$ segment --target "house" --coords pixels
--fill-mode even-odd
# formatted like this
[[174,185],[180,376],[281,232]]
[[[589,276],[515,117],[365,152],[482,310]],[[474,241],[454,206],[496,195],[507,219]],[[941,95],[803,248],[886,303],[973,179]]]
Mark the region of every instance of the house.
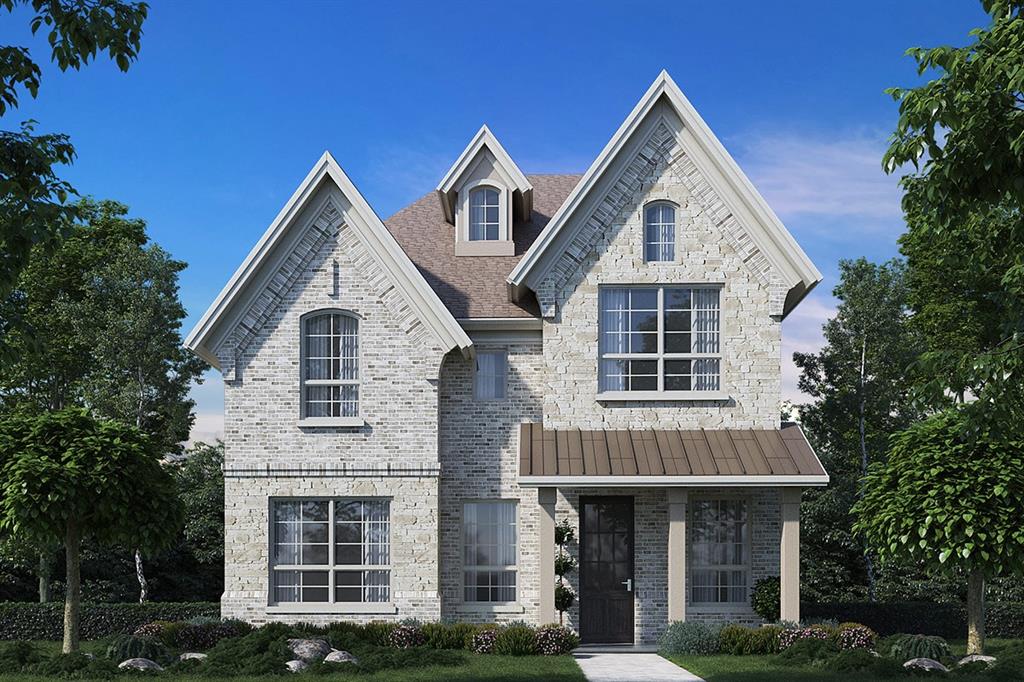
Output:
[[748,601],[751,588],[760,577],[781,576],[781,617],[799,619],[799,501],[802,487],[826,485],[828,477],[797,425],[780,424],[780,323],[822,277],[666,72],[660,74],[584,175],[525,175],[488,128],[483,126],[431,193],[382,222],[329,153],[319,160],[187,339],[187,345],[222,372],[225,380],[225,588],[222,615],[255,622],[357,619],[555,622],[554,527],[565,520],[578,532],[570,551],[580,566],[566,578],[579,595],[566,620],[589,642],[652,642],[673,619],[756,622]]

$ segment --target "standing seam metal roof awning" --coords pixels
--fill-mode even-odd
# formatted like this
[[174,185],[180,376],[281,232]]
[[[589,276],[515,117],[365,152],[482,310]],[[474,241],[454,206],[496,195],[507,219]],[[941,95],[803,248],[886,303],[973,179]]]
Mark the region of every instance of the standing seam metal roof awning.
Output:
[[817,486],[828,484],[828,476],[798,425],[788,423],[777,429],[676,430],[672,429],[583,431],[578,429],[558,430],[544,429],[542,424],[524,423],[520,429],[520,484],[525,486],[558,485],[588,486],[623,485],[654,486],[704,486],[721,485],[754,486],[774,485]]

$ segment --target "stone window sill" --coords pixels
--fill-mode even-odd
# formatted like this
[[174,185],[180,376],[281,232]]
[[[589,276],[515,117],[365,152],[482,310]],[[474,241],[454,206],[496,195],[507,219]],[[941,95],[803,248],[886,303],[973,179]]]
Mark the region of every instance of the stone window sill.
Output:
[[668,401],[725,401],[729,399],[728,393],[721,391],[608,391],[597,394],[597,401],[602,402]]
[[484,614],[520,614],[525,612],[525,607],[518,603],[503,603],[497,604],[479,603],[463,602],[458,607],[458,611],[467,613]]
[[397,607],[392,603],[306,603],[304,604],[280,604],[268,606],[266,610],[268,614],[367,614],[397,614]]
[[324,427],[360,427],[365,425],[365,420],[361,417],[311,417],[309,418],[299,419],[296,423],[299,428]]

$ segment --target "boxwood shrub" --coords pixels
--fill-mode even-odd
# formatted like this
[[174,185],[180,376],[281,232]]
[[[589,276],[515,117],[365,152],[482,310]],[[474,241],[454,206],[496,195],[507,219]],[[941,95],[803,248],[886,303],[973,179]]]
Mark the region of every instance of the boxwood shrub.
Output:
[[[145,604],[129,603],[116,604],[104,603],[87,603],[82,605],[81,618],[81,638],[94,639],[119,634],[131,634],[141,625],[157,621],[182,621],[201,616],[219,618],[219,604],[214,602],[150,602]],[[44,604],[27,602],[0,602],[0,640],[60,640],[63,636],[63,602],[52,602]]]
[[[840,622],[850,621],[866,625],[880,635],[885,636],[901,633],[910,633],[940,636],[949,639],[962,639],[967,635],[966,607],[959,603],[907,602],[864,603],[805,603],[801,605],[801,616],[808,620],[826,618]],[[1013,639],[1024,638],[1024,602],[987,602],[986,607],[986,631],[988,636]]]

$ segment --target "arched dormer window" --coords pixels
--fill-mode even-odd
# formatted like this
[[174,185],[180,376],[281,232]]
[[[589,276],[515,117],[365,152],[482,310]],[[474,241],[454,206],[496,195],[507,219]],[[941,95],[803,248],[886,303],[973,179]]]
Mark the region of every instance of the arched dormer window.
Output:
[[301,417],[305,420],[325,420],[355,418],[359,416],[359,319],[353,313],[337,310],[324,310],[306,314],[301,320],[302,349],[301,368]]
[[672,204],[664,201],[647,204],[644,209],[644,256],[646,262],[670,262],[675,260],[676,232],[676,207]]
[[469,241],[496,241],[501,239],[501,217],[500,194],[496,188],[488,186],[481,186],[472,190],[470,194],[469,209]]

